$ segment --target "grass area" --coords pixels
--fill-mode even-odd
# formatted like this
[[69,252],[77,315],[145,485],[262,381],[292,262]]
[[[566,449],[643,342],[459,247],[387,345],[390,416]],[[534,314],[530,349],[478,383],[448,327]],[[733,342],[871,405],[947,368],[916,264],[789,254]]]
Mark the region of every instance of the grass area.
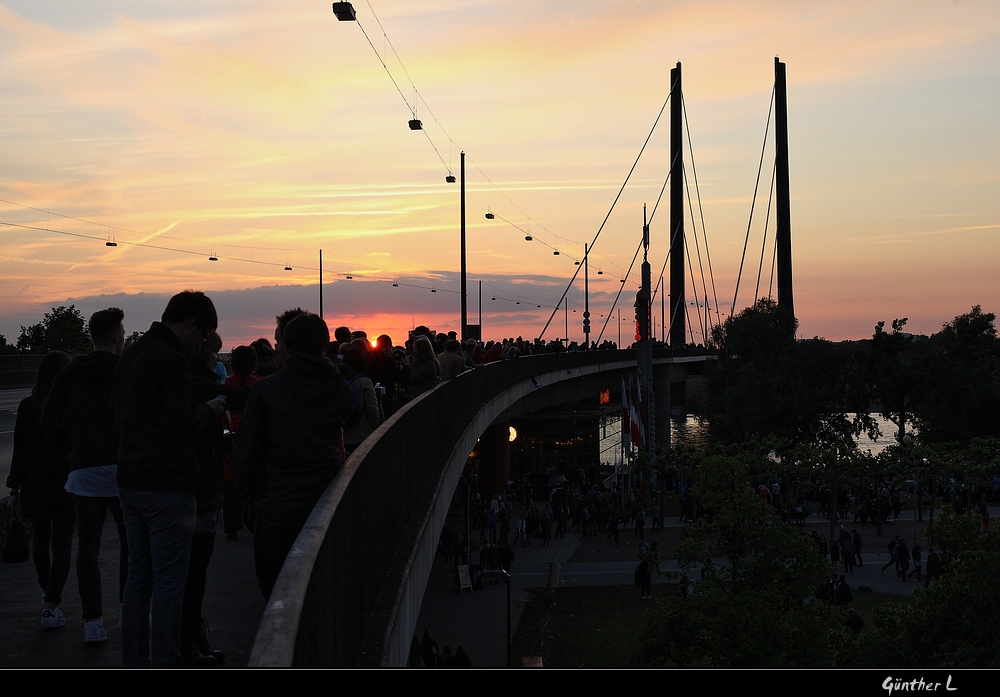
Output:
[[[526,605],[514,636],[513,655],[516,662],[525,656],[541,656],[546,667],[629,667],[648,613],[655,605],[655,601],[643,601],[635,586],[575,587],[557,589],[554,605],[549,605],[547,591],[539,591]],[[852,606],[868,624],[873,609],[888,603],[913,603],[913,596],[876,593],[862,593],[855,590]],[[676,592],[675,584],[653,586],[654,597]]]
[[[854,600],[849,607],[855,610],[867,624],[874,609],[882,605],[899,603],[906,604],[911,604],[915,601],[915,597],[911,595],[902,595],[883,593],[863,593],[854,588],[853,593]],[[867,627],[861,631],[867,631]]]
[[[521,656],[542,656],[545,667],[627,667],[638,646],[638,638],[650,608],[650,602],[642,600],[636,587],[629,586],[574,587],[557,589],[555,596],[555,605],[549,605],[547,592],[543,590],[528,602],[521,617],[513,642],[513,656],[518,663]],[[666,592],[663,586],[656,586],[653,593]]]

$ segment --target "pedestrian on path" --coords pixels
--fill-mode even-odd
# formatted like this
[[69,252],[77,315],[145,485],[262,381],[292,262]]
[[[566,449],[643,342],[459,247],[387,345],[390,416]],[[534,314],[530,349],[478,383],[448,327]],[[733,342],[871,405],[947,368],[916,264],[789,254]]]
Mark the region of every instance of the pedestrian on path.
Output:
[[911,578],[916,573],[918,583],[921,581],[921,553],[922,551],[919,542],[915,542],[912,548],[911,552],[914,568],[908,575],[907,578]]
[[844,565],[844,570],[848,573],[853,574],[854,570],[855,551],[853,541],[850,536],[845,536],[840,548],[841,552],[842,561]]
[[184,667],[181,649],[181,616],[196,516],[196,498],[199,477],[193,434],[219,421],[225,401],[221,398],[195,405],[191,388],[192,376],[183,352],[201,345],[219,323],[213,302],[201,292],[186,291],[172,297],[162,315],[138,341],[125,350],[116,367],[113,380],[112,401],[115,422],[122,436],[118,454],[118,487],[128,537],[129,570],[122,607],[122,663],[127,667]]
[[928,551],[926,569],[926,579],[924,584],[924,588],[927,589],[931,581],[940,578],[941,571],[939,554],[935,551],[934,547],[930,547]]
[[889,552],[890,560],[886,564],[881,567],[881,571],[884,575],[884,571],[890,566],[896,565],[897,575],[898,573],[898,567],[897,550],[900,537],[897,535],[894,540],[892,540],[888,543],[887,548]]
[[900,539],[899,543],[897,546],[896,553],[898,564],[898,578],[901,580],[906,580],[906,575],[909,568],[910,556],[910,552],[906,545],[905,540]]
[[118,308],[109,308],[92,314],[88,326],[94,350],[86,356],[78,356],[58,374],[43,411],[41,426],[48,436],[67,450],[70,470],[65,487],[73,496],[78,528],[77,579],[82,605],[85,643],[100,643],[108,639],[103,620],[102,587],[99,556],[105,519],[109,511],[116,525],[119,539],[119,604],[123,600],[128,571],[128,545],[117,480],[117,453],[120,437],[111,408],[111,399],[114,371],[125,346],[124,312]]
[[76,517],[72,495],[64,490],[70,466],[65,452],[44,433],[41,424],[43,408],[58,374],[70,361],[70,357],[61,351],[50,351],[40,362],[31,395],[20,402],[15,423],[10,473],[6,483],[11,490],[8,506],[30,520],[32,532],[32,554],[38,582],[43,596],[41,628],[57,628],[65,625],[65,618],[58,606],[70,569],[73,533]]
[[609,525],[610,531],[607,537],[609,539],[613,537],[616,544],[619,542],[619,532],[620,520],[617,509],[611,511],[611,514],[609,520]]
[[522,513],[517,523],[517,534],[514,545],[515,546],[518,539],[520,539],[523,547],[529,546],[530,544],[527,537],[527,523],[526,516]]

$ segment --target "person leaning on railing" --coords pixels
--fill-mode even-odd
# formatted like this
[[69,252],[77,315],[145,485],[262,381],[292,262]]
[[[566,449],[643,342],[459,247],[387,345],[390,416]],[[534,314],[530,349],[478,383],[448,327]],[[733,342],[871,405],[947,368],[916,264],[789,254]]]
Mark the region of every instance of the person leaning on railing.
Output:
[[324,354],[330,341],[328,326],[319,316],[307,312],[292,319],[283,330],[282,339],[289,354],[278,372],[257,382],[249,395],[233,445],[233,472],[237,491],[251,497],[255,505],[254,528],[255,565],[261,592],[268,599],[287,555],[314,506],[344,461],[342,430],[352,403],[352,393],[337,367]]

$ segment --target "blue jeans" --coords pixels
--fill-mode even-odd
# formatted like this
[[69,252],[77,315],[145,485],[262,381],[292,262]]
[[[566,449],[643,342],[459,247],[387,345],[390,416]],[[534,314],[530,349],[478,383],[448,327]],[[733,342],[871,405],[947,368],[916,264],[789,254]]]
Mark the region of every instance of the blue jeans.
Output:
[[[181,622],[184,592],[196,519],[196,502],[194,496],[177,493],[120,490],[120,499],[125,521],[129,552],[129,565],[122,610],[122,660],[126,667],[150,666],[150,642],[152,646],[152,665],[158,667],[185,666],[181,651]],[[152,629],[149,623],[152,604]]]
[[123,601],[128,572],[128,545],[123,515],[118,497],[89,497],[74,495],[77,516],[78,546],[76,567],[79,591],[83,608],[83,620],[88,621],[97,619],[103,616],[101,574],[99,560],[99,556],[104,524],[108,510],[112,513],[118,531],[120,547],[119,576],[119,601]]

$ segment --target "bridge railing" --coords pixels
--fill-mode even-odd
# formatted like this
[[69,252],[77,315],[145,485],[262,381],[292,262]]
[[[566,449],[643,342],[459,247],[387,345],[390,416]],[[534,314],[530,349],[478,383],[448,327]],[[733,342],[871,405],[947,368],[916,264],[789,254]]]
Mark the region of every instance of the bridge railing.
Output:
[[460,375],[411,401],[380,426],[349,458],[316,505],[285,562],[264,613],[249,662],[258,666],[328,666],[383,665],[386,632],[393,620],[396,589],[383,587],[386,577],[398,580],[412,553],[415,539],[453,448],[483,407],[511,386],[543,374],[602,363],[634,360],[634,351],[595,351],[534,356],[499,362]]

